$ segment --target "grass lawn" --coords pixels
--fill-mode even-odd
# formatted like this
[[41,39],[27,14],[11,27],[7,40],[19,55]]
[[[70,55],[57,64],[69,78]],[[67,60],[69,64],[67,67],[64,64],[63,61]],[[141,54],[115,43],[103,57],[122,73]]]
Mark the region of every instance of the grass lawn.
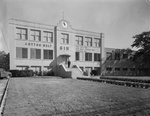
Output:
[[60,116],[121,116],[150,116],[150,89],[135,88],[129,87],[120,86],[108,84],[96,82],[79,80],[70,79],[52,78],[53,79],[47,78],[42,78],[36,77],[38,78],[11,78],[10,80],[7,97],[3,116]]

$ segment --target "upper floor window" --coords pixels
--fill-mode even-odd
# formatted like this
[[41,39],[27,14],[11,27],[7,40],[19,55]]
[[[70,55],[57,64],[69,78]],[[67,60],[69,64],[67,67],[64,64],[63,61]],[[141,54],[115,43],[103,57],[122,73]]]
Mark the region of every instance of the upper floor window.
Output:
[[16,47],[16,58],[28,58],[28,49],[26,48]]
[[92,46],[92,38],[90,37],[85,37],[85,45],[88,46]]
[[108,60],[112,60],[112,53],[110,52],[106,52],[107,61]]
[[96,47],[100,47],[100,39],[98,38],[94,38],[94,46]]
[[69,44],[69,35],[64,33],[62,33],[61,36],[62,36],[61,39],[61,43],[65,44]]
[[46,42],[51,42],[52,44],[53,40],[53,33],[51,32],[44,31],[43,34],[43,41]]
[[100,54],[96,53],[94,53],[94,61],[100,61]]
[[76,45],[83,45],[83,36],[76,36]]
[[92,61],[92,53],[85,53],[85,61]]
[[120,53],[115,53],[115,60],[120,60]]
[[41,32],[38,30],[32,30],[30,31],[31,35],[30,36],[30,40],[35,41],[41,41]]
[[27,29],[22,28],[18,28],[17,26],[16,30],[17,32],[16,33],[17,39],[27,40]]

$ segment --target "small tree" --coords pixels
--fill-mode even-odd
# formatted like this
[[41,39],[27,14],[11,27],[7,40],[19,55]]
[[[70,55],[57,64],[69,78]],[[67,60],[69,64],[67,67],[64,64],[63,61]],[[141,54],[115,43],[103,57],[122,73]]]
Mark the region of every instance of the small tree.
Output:
[[135,37],[135,39],[132,45],[130,46],[137,48],[137,51],[135,52],[134,59],[138,64],[139,62],[139,68],[140,70],[145,68],[149,68],[150,66],[150,31],[146,32],[144,32],[140,34],[133,36],[134,39]]
[[9,52],[7,55],[4,51],[0,51],[0,68],[2,68],[6,70],[7,70],[11,69],[9,67]]

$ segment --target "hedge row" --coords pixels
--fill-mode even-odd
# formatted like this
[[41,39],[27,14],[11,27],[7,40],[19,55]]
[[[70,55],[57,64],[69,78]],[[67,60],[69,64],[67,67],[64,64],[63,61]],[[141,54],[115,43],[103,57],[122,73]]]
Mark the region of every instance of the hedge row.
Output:
[[111,80],[99,79],[85,78],[76,77],[78,78],[76,79],[85,80],[97,82],[107,83],[112,84],[118,85],[131,87],[144,88],[146,89],[150,87],[150,85],[148,84],[142,83],[132,82],[118,81]]
[[11,74],[12,72],[12,77],[27,77],[36,76],[34,75],[39,76],[43,76],[41,75],[46,76],[54,76],[54,72],[52,71],[47,71],[39,72],[35,72],[32,70],[10,70]]
[[34,72],[31,70],[10,70],[11,74],[12,72],[12,77],[29,77],[34,75]]
[[150,83],[150,80],[138,79],[132,79],[126,78],[122,78],[108,77],[101,77],[101,79],[115,80],[122,81],[134,82],[145,83]]

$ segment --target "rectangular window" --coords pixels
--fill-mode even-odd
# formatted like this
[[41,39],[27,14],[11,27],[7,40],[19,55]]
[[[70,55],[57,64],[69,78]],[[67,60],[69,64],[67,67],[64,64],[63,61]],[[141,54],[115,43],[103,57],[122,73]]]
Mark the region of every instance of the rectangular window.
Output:
[[79,53],[79,52],[75,52],[76,61],[79,61],[79,56],[80,58]]
[[130,71],[135,71],[135,68],[130,68]]
[[16,31],[16,33],[17,39],[26,40],[27,40],[27,29],[22,28],[18,28],[17,26]]
[[123,70],[124,71],[128,71],[128,68],[124,67]]
[[120,60],[120,53],[115,53],[115,60]]
[[43,41],[46,42],[51,42],[52,44],[53,40],[53,33],[51,32],[44,31],[43,34]]
[[123,59],[127,59],[128,58],[128,54],[123,53],[125,54],[123,54]]
[[16,47],[16,58],[28,58],[28,50],[29,49],[25,48]]
[[85,45],[88,46],[92,46],[92,38],[90,37],[85,37]]
[[30,30],[30,35],[31,33],[30,38],[30,40],[35,41],[41,41],[41,32],[38,30]]
[[115,70],[116,71],[120,71],[120,68],[116,67]]
[[110,52],[106,52],[106,56],[107,60],[112,60],[112,53]]
[[16,66],[17,70],[27,70],[28,68],[28,66]]
[[62,33],[61,36],[62,36],[61,39],[61,43],[65,44],[69,44],[69,35],[64,33]]
[[112,71],[112,68],[110,67],[106,67],[107,72],[108,71]]
[[83,45],[83,36],[76,36],[76,45]]
[[100,47],[100,39],[98,38],[94,38],[94,47]]
[[85,61],[92,61],[92,53],[85,53]]
[[32,48],[29,50],[31,50],[30,54],[31,53],[30,55],[31,59],[41,59],[41,49],[37,49]]
[[100,61],[100,54],[96,53],[94,53],[94,61]]
[[53,59],[53,50],[44,50],[44,59]]

